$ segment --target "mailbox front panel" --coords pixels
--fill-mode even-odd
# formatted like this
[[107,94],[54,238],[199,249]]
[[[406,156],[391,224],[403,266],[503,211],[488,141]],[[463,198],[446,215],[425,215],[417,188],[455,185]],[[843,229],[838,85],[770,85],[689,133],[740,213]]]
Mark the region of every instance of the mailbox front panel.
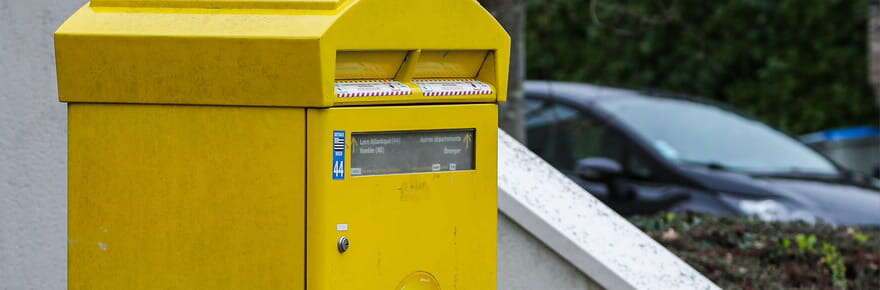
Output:
[[[308,109],[307,272],[307,287],[312,290],[355,289],[494,289],[496,284],[497,194],[497,107],[494,103],[464,105],[387,106]],[[341,252],[338,242],[343,236],[350,242],[349,247]],[[353,158],[358,168],[352,168]]]
[[304,289],[305,110],[292,108],[95,104],[70,104],[69,112],[69,289]]

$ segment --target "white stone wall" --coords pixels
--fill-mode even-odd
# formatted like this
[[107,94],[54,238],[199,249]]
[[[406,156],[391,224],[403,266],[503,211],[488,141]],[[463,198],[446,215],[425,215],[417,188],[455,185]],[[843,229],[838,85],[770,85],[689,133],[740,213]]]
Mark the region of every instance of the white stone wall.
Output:
[[[547,248],[556,253],[571,265],[600,285],[609,289],[646,289],[669,290],[676,289],[689,290],[696,289],[715,290],[720,288],[690,266],[615,212],[510,136],[499,130],[498,158],[499,162],[498,189],[499,209],[503,214],[541,242]],[[570,274],[563,274],[556,277],[550,276],[545,279],[559,279],[570,278]]]

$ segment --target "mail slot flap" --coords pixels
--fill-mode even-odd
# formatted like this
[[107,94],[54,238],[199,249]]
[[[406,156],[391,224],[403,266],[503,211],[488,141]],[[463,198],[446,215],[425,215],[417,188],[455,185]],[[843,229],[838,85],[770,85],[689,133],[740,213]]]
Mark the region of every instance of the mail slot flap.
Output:
[[394,79],[405,60],[408,52],[401,49],[401,51],[343,51],[337,52],[336,61],[336,74],[335,78],[340,80],[351,79]]
[[427,50],[422,52],[412,74],[412,78],[473,78],[477,76],[489,51],[481,50],[462,50],[458,51],[452,50]]
[[485,50],[420,50],[402,51],[341,51],[337,52],[335,80],[356,80],[371,79],[375,80],[388,79],[396,79],[406,81],[410,79],[443,78],[475,78],[479,74],[489,52]]

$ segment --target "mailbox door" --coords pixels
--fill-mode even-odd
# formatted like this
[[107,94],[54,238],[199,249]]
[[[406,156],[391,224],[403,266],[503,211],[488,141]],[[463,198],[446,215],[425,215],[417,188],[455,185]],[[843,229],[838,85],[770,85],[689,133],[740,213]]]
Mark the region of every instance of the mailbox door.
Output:
[[[493,104],[455,105],[348,107],[308,110],[307,237],[307,289],[496,289],[497,189],[497,106]],[[370,170],[358,167],[354,175],[352,165],[353,157],[369,159]],[[337,243],[341,237],[347,238],[351,246],[341,253]],[[472,146],[472,156],[452,157],[448,154],[470,154],[471,148],[462,146]],[[460,160],[462,165],[450,165],[449,160]],[[352,156],[353,149],[367,155]],[[431,169],[415,163],[427,163]],[[441,162],[434,159],[453,158]],[[388,156],[377,156],[379,151]]]
[[105,104],[70,104],[69,112],[69,289],[304,289],[304,266],[305,110],[294,108]]

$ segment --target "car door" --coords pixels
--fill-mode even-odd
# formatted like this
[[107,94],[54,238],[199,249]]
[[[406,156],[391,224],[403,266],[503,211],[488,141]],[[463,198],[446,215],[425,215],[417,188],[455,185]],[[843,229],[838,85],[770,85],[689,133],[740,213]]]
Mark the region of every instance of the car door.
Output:
[[604,199],[608,194],[605,182],[581,179],[574,174],[574,167],[579,157],[604,157],[621,163],[624,156],[624,147],[619,138],[609,127],[593,118],[589,118],[583,113],[571,106],[554,102],[549,102],[537,100],[530,100],[527,112],[527,124],[528,147],[556,168],[596,196]]
[[[613,208],[624,214],[640,213],[647,214],[669,206],[669,198],[681,192],[681,188],[662,170],[660,165],[632,140],[611,124],[587,111],[568,104],[531,99],[527,108],[527,125],[528,147],[581,186]],[[610,180],[588,180],[576,175],[573,170],[577,161],[586,158],[607,158],[620,164],[623,169],[623,174]],[[611,183],[616,190],[614,195],[610,194],[609,190]]]

